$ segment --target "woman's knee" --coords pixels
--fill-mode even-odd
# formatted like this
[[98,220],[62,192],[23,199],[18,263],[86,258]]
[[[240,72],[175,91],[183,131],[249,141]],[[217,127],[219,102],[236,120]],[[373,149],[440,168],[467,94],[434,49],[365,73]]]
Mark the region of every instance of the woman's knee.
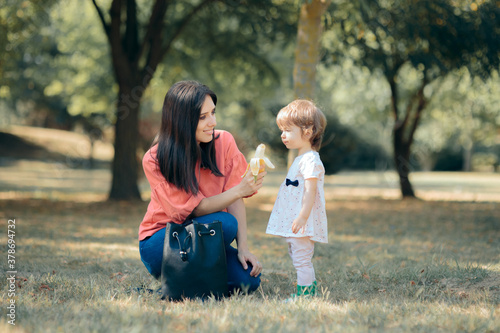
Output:
[[231,293],[234,289],[239,290],[246,292],[250,292],[254,291],[259,287],[261,282],[260,278],[260,274],[256,277],[251,276],[250,273],[252,269],[252,265],[248,263],[248,268],[245,270],[242,265],[238,258],[236,249],[230,247],[226,249],[227,262],[228,276],[228,286]]
[[251,292],[257,290],[260,285],[261,281],[260,276],[261,278],[261,274],[260,274],[256,277],[250,276],[249,272],[253,269],[252,268],[249,264],[248,274],[244,280],[240,282],[242,291]]
[[254,291],[257,290],[260,285],[261,282],[260,277],[260,273],[257,277],[253,277],[249,275],[251,268],[250,268],[247,273],[248,274],[242,275],[236,280],[228,281],[228,287],[230,292],[241,291],[245,293],[249,293]]
[[149,238],[139,242],[139,249],[141,260],[151,275],[157,279],[159,279],[161,274],[161,265],[163,256],[163,252],[165,233],[165,228],[161,229]]

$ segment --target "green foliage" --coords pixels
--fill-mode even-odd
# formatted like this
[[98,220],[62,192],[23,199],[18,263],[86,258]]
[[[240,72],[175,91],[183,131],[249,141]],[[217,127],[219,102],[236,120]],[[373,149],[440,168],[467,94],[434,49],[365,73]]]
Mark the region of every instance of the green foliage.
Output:
[[47,23],[49,15],[48,9],[57,1],[55,0],[44,1],[32,0],[19,1],[13,0],[6,0],[0,10],[0,26],[2,29],[2,34],[0,34],[0,48],[3,54],[0,70],[0,78],[2,78],[2,82],[9,82],[10,78],[16,80],[7,74],[16,69],[16,63],[18,59],[22,57],[24,50],[30,45],[34,45],[44,41],[39,37],[39,32]]
[[[15,112],[25,123],[51,127],[71,128],[76,119],[97,114],[109,115],[113,113],[113,81],[109,74],[110,66],[105,40],[100,33],[98,23],[90,5],[86,0],[83,4],[76,2],[65,3],[54,1],[42,5],[34,1],[25,1],[13,16],[22,14],[23,21],[19,23],[23,30],[16,33],[17,25],[11,24],[7,30],[11,40],[5,47],[12,52],[7,53],[0,90],[4,92],[2,96],[9,104],[2,112]],[[35,114],[40,114],[41,121],[33,120]]]
[[[467,148],[473,148],[473,155],[478,150],[474,147],[483,147],[494,154],[499,154],[494,150],[497,130],[500,126],[500,114],[495,106],[500,104],[500,96],[493,92],[499,89],[500,81],[496,72],[492,72],[492,76],[484,81],[478,77],[473,78],[465,67],[429,84],[425,92],[432,96],[415,135],[412,156],[412,169],[461,171],[464,165],[463,150]],[[390,154],[391,131],[395,120],[390,116],[390,90],[386,80],[379,70],[372,73],[365,67],[354,66],[352,61],[347,59],[336,65],[322,66],[318,74],[320,87],[320,104],[325,105],[335,114],[341,124],[356,132],[361,139],[383,147],[386,154]],[[407,97],[414,90],[419,80],[417,71],[405,65],[399,75],[399,92]],[[392,162],[387,165],[392,168]]]
[[388,78],[395,76],[403,64],[409,62],[413,67],[426,72],[430,79],[456,68],[467,66],[472,73],[487,76],[499,66],[500,44],[498,40],[500,28],[500,10],[494,1],[486,1],[479,6],[474,7],[460,6],[447,0],[431,1],[361,1],[350,5],[348,11],[333,12],[333,22],[330,30],[337,36],[330,43],[335,55],[346,54],[371,69],[381,68]]
[[317,75],[321,89],[318,97],[319,103],[333,117],[337,118],[341,125],[348,128],[358,136],[360,141],[369,142],[382,148],[387,156],[391,150],[390,142],[391,136],[391,130],[394,122],[392,118],[388,117],[390,109],[390,89],[382,74],[378,71],[371,73],[368,68],[355,66],[351,59],[345,59],[337,64],[329,66],[321,65]]
[[387,165],[392,165],[390,158],[384,150],[375,142],[364,139],[359,136],[356,131],[348,127],[341,125],[335,117],[330,116],[328,118],[328,124],[324,139],[324,143],[320,151],[320,154],[327,174],[335,173],[342,170],[376,170],[382,168],[387,168]]
[[[43,80],[44,76],[35,70],[35,66],[43,64],[44,59],[43,54],[56,55],[57,51],[54,47],[54,40],[50,35],[41,33],[46,27],[49,15],[49,10],[55,1],[48,1],[44,4],[40,1],[24,1],[20,2],[8,0],[6,4],[0,8],[0,25],[2,32],[0,36],[0,49],[2,53],[2,59],[0,63],[0,94],[2,109],[12,108],[17,100],[25,101],[39,98],[42,93],[40,87],[36,84],[36,80]],[[2,118],[6,120],[5,113]],[[19,98],[24,95],[24,99]]]
[[45,87],[44,92],[46,96],[57,96],[62,99],[68,109],[68,113],[73,116],[80,115],[88,117],[92,114],[102,114],[110,117],[114,112],[114,101],[116,88],[110,72],[109,48],[105,38],[102,34],[97,18],[88,0],[83,3],[74,2],[68,3],[58,3],[51,12],[51,21],[52,35],[57,36],[57,45],[60,55],[53,60],[50,66],[57,69],[51,82]]
[[[343,86],[352,82],[347,75],[357,72],[361,88],[354,87],[355,91],[365,89],[370,98],[358,94],[351,100],[356,101],[365,99],[367,103],[351,103],[352,110],[342,111],[349,103],[341,104],[339,110],[341,120],[360,115],[360,120],[350,121],[356,125],[364,124],[362,118],[374,120],[379,117],[378,126],[363,126],[363,128],[379,129],[380,137],[390,139],[385,130],[393,126],[394,155],[404,154],[402,150],[396,152],[396,147],[409,146],[415,141],[416,145],[410,163],[412,168],[417,168],[419,164],[428,169],[432,168],[436,156],[452,136],[457,135],[465,150],[475,144],[494,140],[499,126],[496,94],[490,93],[498,84],[498,73],[500,49],[500,9],[495,1],[486,1],[479,3],[468,1],[392,1],[365,1],[337,4],[330,13],[329,29],[325,35],[324,45],[327,50],[323,59],[325,70],[324,77],[331,73],[348,80],[337,83],[330,82],[323,85],[330,87],[335,86],[333,101],[338,102]],[[393,113],[392,121],[387,121],[389,110]],[[378,87],[369,84],[374,79],[379,82]],[[382,96],[386,96],[387,103],[378,102]],[[361,69],[353,69],[353,64],[357,64]],[[403,135],[396,135],[400,127]],[[369,70],[371,75],[362,73]],[[355,112],[360,108],[365,112]]]
[[[435,158],[440,160],[438,169],[443,170],[443,156],[449,156],[449,151],[455,151],[458,157],[455,161],[463,160],[463,151],[471,151],[473,155],[478,147],[489,149],[491,153],[496,154],[494,150],[497,134],[500,127],[500,113],[497,107],[500,103],[500,96],[493,92],[499,90],[500,82],[497,71],[492,72],[491,77],[485,80],[471,76],[468,69],[464,68],[451,74],[429,86],[434,96],[428,106],[428,111],[423,120],[422,125],[416,135],[417,151],[427,151],[429,155],[428,168],[432,168]],[[466,164],[454,167],[450,170],[462,169]]]

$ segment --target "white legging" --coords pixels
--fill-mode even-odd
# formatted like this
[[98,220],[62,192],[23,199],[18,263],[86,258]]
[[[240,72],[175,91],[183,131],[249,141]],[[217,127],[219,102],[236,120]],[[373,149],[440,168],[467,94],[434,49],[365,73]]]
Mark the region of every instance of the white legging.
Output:
[[301,286],[308,286],[312,285],[315,280],[315,273],[314,268],[312,263],[312,259],[314,252],[314,242],[308,237],[302,237],[298,238],[294,237],[287,237],[286,240],[288,244],[288,250],[294,266],[297,272],[297,284]]

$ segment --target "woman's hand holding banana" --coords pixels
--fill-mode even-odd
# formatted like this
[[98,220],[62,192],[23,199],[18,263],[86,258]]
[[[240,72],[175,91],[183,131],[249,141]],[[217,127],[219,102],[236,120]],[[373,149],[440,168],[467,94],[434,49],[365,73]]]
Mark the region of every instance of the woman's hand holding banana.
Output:
[[269,158],[265,157],[265,148],[266,148],[264,144],[260,144],[256,149],[255,154],[253,158],[252,157],[245,173],[242,177],[244,177],[247,173],[249,168],[254,177],[254,180],[256,183],[257,179],[257,175],[261,172],[265,171],[266,164],[269,168],[274,169],[275,167],[271,161],[270,162]]

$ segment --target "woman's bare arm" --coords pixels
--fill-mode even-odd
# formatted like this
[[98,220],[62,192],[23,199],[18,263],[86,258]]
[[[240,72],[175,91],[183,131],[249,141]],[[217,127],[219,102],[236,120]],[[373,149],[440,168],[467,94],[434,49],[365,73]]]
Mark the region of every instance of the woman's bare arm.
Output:
[[192,211],[192,216],[200,216],[205,215],[223,210],[227,208],[237,200],[247,196],[251,195],[257,191],[262,187],[264,177],[267,173],[265,172],[259,173],[256,183],[252,174],[249,171],[239,184],[228,190],[220,194],[210,197],[202,199],[198,206]]

